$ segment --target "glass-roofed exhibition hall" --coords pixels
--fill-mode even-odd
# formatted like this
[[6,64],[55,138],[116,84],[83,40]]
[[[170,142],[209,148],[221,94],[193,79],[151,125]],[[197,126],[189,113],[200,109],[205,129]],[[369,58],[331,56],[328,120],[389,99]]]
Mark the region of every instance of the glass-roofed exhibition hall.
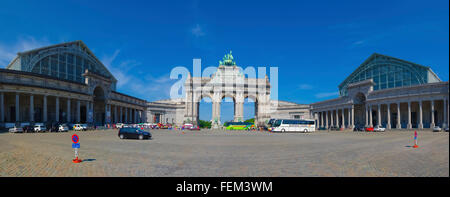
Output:
[[378,54],[374,54],[369,58],[338,86],[341,97],[347,95],[347,86],[352,83],[363,81],[371,78],[375,84],[372,89],[376,90],[416,85],[437,82],[441,81],[436,74],[428,67],[417,64],[388,56]]
[[326,100],[311,104],[311,113],[313,113],[318,127],[329,128],[337,127],[343,129],[352,129],[356,127],[383,127],[387,129],[431,129],[435,127],[447,128],[449,120],[449,82],[441,81],[437,75],[429,67],[392,57],[375,53],[366,60],[339,85],[339,97],[334,99]]
[[6,67],[8,69],[24,71],[51,76],[56,78],[61,79],[84,83],[84,78],[82,75],[86,69],[90,72],[113,80],[112,87],[115,91],[116,80],[114,77],[86,46],[83,42],[79,41],[59,44],[23,52],[19,52],[17,57]]
[[27,51],[16,52],[17,56],[7,65],[6,69],[0,68],[0,129],[9,128],[16,126],[43,124],[48,128],[63,123],[85,123],[90,125],[103,126],[118,123],[138,123],[146,121],[146,101],[116,91],[117,80],[82,41],[72,41],[48,46]]

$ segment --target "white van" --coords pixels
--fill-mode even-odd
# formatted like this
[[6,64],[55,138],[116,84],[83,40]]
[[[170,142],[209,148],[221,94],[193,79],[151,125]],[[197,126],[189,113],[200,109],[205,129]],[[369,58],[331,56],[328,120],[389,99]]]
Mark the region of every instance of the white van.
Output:
[[34,129],[35,132],[46,132],[46,127],[42,124],[35,124]]

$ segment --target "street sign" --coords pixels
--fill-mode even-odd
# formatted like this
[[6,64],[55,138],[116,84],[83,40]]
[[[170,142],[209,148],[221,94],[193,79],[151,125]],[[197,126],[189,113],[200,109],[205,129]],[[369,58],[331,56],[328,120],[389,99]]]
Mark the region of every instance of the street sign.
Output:
[[77,144],[75,143],[78,143],[79,139],[79,138],[77,134],[73,134],[75,135],[72,135],[72,139],[73,143]]
[[80,148],[80,143],[74,143],[73,145],[72,143],[72,148]]

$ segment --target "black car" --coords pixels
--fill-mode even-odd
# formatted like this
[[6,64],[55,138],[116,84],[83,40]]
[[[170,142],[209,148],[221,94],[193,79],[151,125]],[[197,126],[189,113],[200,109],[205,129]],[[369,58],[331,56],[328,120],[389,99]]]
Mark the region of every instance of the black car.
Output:
[[33,127],[29,125],[25,126],[21,129],[23,129],[23,132],[27,133],[34,132],[34,127]]
[[340,128],[336,126],[332,126],[328,129],[330,130],[334,131],[332,130],[338,131],[339,129]]
[[134,128],[129,127],[125,128],[121,128],[118,133],[118,135],[120,139],[141,139],[139,140],[146,139],[151,139],[151,137],[152,137],[150,133],[137,128]]
[[364,127],[358,126],[354,128],[353,131],[363,131],[366,129]]

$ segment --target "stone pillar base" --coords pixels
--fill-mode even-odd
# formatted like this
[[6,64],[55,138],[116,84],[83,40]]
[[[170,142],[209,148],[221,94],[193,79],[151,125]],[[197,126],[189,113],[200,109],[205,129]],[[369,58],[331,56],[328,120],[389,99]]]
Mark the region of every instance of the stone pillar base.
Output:
[[396,127],[396,129],[401,129],[401,124],[397,124]]
[[434,128],[435,127],[435,123],[430,123],[430,128]]
[[412,124],[408,124],[407,127],[407,129],[412,129]]
[[423,124],[419,124],[418,127],[418,129],[423,129]]
[[386,129],[391,129],[391,125],[389,124],[387,124],[386,127]]

